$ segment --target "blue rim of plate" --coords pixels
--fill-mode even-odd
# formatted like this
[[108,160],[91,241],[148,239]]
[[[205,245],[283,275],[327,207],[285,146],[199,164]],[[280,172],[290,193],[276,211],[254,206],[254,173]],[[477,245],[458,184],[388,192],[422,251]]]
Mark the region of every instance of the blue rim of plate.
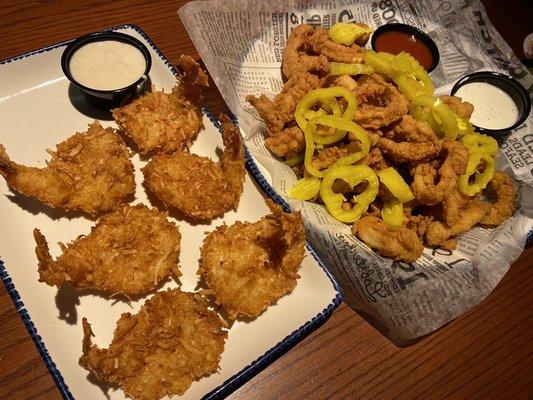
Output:
[[[330,280],[337,293],[328,306],[310,320],[287,336],[264,354],[245,367],[212,391],[203,396],[203,400],[213,400],[225,397],[234,391],[290,349],[305,337],[324,323],[343,300],[344,295],[340,286],[311,245],[307,242],[307,247],[309,251]],[[0,260],[0,277],[6,288],[27,330],[57,386],[59,391],[64,399],[74,400],[63,377],[47,350],[44,343],[10,277],[2,260]],[[278,195],[262,174],[245,146],[246,167],[259,185],[267,194],[287,212],[291,210],[290,206]],[[124,24],[101,31],[113,31],[127,29],[132,29],[142,36],[174,75],[178,77],[179,73],[147,35],[139,26],[132,24]],[[64,41],[0,61],[0,65],[6,64],[67,45],[74,39]],[[203,111],[210,120],[220,131],[221,127],[219,120],[204,106]],[[230,117],[233,122],[237,124],[237,119],[232,113]]]

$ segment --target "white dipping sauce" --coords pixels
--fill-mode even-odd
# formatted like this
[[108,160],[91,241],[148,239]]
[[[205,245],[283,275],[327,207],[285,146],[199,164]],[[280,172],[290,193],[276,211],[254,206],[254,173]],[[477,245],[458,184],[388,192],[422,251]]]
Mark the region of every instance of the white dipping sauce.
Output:
[[112,90],[126,87],[135,82],[144,74],[146,67],[146,61],[141,51],[135,47],[129,44],[114,40],[107,40],[103,41],[90,42],[77,49],[71,57],[69,65],[71,75],[76,81],[85,86],[93,89],[102,90]]
[[510,95],[496,86],[483,82],[472,82],[464,85],[459,88],[455,95],[474,105],[474,110],[470,120],[471,123],[482,128],[493,129],[503,129],[512,126],[517,120],[519,116],[518,108]]

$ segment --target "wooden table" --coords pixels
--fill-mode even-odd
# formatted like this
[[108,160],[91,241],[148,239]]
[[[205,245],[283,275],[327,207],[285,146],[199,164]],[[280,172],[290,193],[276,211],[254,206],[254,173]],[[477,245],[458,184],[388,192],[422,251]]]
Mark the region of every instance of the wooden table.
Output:
[[[373,399],[412,398],[435,399],[520,399],[533,398],[533,295],[533,247],[528,247],[488,299],[436,332],[407,348],[397,348],[357,314],[343,304],[324,325],[234,393],[231,399],[313,399],[334,398]],[[139,24],[172,62],[181,53],[197,54],[176,14],[180,1],[44,1],[4,1],[0,3],[0,60],[8,57],[104,28],[125,23]],[[4,287],[0,284],[0,399],[59,399],[60,395],[14,307]],[[501,2],[484,1],[493,22],[519,57],[523,57],[522,40],[528,33],[533,15],[531,6],[520,0]],[[216,112],[226,107],[214,89],[209,98],[209,105]]]

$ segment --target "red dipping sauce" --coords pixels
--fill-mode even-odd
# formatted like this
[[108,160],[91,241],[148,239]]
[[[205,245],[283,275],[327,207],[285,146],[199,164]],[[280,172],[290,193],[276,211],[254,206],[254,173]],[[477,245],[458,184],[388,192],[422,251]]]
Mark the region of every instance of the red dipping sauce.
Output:
[[433,56],[428,46],[420,39],[416,37],[416,35],[406,32],[398,31],[387,31],[380,34],[375,40],[374,47],[376,51],[390,53],[396,55],[404,51],[412,55],[421,65],[424,69],[428,70],[433,65]]

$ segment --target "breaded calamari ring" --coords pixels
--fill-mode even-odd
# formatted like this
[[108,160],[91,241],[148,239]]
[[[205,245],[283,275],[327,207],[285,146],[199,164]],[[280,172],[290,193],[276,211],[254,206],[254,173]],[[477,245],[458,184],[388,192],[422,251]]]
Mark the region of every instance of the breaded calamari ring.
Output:
[[459,97],[455,96],[443,95],[439,97],[442,102],[448,105],[452,112],[463,118],[469,119],[474,111],[474,107],[471,103],[464,101]]
[[237,209],[242,192],[245,174],[244,159],[244,151],[241,134],[238,128],[232,124],[228,116],[222,115],[221,120],[223,128],[222,138],[225,148],[218,164],[208,158],[185,152],[179,152],[169,155],[159,154],[153,157],[142,170],[147,188],[168,206],[175,207],[191,218],[198,220],[210,220],[221,215],[231,209]]
[[126,106],[112,110],[113,117],[119,126],[127,136],[131,138],[138,148],[141,155],[156,152],[169,153],[189,147],[203,126],[202,119],[202,93],[204,88],[209,87],[207,73],[189,56],[182,55],[177,63],[183,68],[184,73],[179,83],[173,88],[171,93],[157,92],[150,92],[143,95]]
[[354,43],[353,45],[349,46],[334,42],[328,35],[328,31],[320,27],[316,27],[309,35],[308,41],[313,51],[316,53],[326,57],[330,61],[345,63],[362,63],[363,61],[366,50],[362,47]]
[[388,225],[381,219],[372,215],[368,215],[361,218],[355,222],[352,230],[354,235],[380,254],[384,256],[399,261],[411,262],[419,258],[423,251],[423,245],[416,232],[405,227],[392,227]]
[[460,175],[465,173],[468,160],[468,149],[459,142],[447,140],[443,140],[441,155],[445,158],[440,167],[436,168],[431,162],[417,164],[411,171],[413,178],[412,186],[413,193],[418,204],[433,205],[440,203],[457,185],[457,181]]
[[33,197],[51,207],[59,208],[69,211],[81,211],[94,215],[107,211],[125,201],[135,193],[134,169],[130,159],[130,153],[119,135],[111,128],[104,128],[95,120],[85,132],[75,134],[56,146],[56,151],[46,150],[52,157],[45,168],[40,168],[23,166],[11,161],[5,150],[4,146],[0,144],[0,174],[4,177],[10,188],[26,196]]
[[197,293],[181,292],[178,288],[157,293],[146,301],[137,314],[124,313],[118,321],[111,344],[108,349],[100,349],[92,343],[91,338],[94,334],[88,321],[83,317],[83,353],[78,363],[104,382],[118,385],[126,395],[136,400],[156,400],[164,396],[181,395],[188,389],[193,381],[216,372],[228,333],[223,328],[227,325],[216,313],[208,309],[206,298]]
[[283,51],[282,66],[282,72],[288,80],[296,74],[308,72],[319,75],[326,74],[329,70],[329,63],[327,59],[324,55],[318,55],[308,54],[310,49],[309,38],[310,34],[314,31],[312,26],[305,24],[301,24],[294,28],[291,32],[287,40],[286,45]]
[[267,204],[271,210],[271,214],[254,223],[246,222],[237,222],[231,226],[222,225],[206,236],[201,252],[201,261],[198,273],[213,292],[217,303],[221,305],[232,320],[239,316],[256,317],[272,303],[293,290],[299,277],[298,272],[304,256],[305,240],[305,232],[301,213],[284,213],[280,207],[268,200]]
[[488,187],[494,191],[496,196],[496,201],[490,205],[489,213],[481,220],[480,224],[484,226],[498,226],[510,217],[512,216],[515,209],[516,197],[516,189],[512,178],[506,173],[502,171],[497,171],[491,181],[489,182]]
[[177,263],[180,249],[180,234],[175,224],[167,220],[166,214],[162,213],[155,209],[151,209],[141,204],[133,206],[125,205],[115,211],[100,218],[87,236],[82,235],[66,246],[60,243],[62,254],[54,261],[51,257],[46,239],[37,228],[33,231],[36,242],[36,253],[39,263],[39,281],[58,287],[67,282],[77,289],[94,289],[113,294],[119,293],[129,295],[144,293],[153,289],[172,272],[176,276],[180,275]]
[[421,162],[428,161],[435,157],[440,153],[442,145],[442,140],[439,140],[429,125],[425,123],[418,121],[409,115],[404,115],[401,121],[386,133],[379,140],[378,146],[387,157],[396,162]]
[[378,129],[382,127],[387,126],[403,117],[409,110],[408,106],[409,102],[405,97],[395,86],[388,82],[380,74],[362,75],[358,80],[358,84],[354,90],[357,100],[357,110],[354,121],[363,127],[369,129]]
[[454,237],[469,230],[483,219],[489,211],[489,205],[474,197],[466,201],[460,211],[461,217],[454,220],[453,224],[449,224],[443,221],[436,221],[430,222],[425,233],[425,237],[427,245],[442,247],[448,249],[453,249],[456,245]]

